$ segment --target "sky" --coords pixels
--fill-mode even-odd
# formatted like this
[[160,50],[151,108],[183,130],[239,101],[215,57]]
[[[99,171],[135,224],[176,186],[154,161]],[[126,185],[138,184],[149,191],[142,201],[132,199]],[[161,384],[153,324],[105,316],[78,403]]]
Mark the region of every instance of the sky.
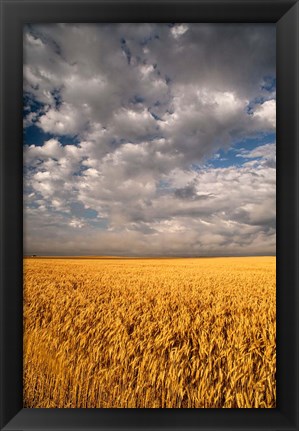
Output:
[[276,37],[274,24],[204,24],[172,23],[144,24],[36,24],[24,27],[24,90],[23,94],[24,202],[24,254],[51,255],[187,256],[274,255],[276,248],[276,86],[275,53]]

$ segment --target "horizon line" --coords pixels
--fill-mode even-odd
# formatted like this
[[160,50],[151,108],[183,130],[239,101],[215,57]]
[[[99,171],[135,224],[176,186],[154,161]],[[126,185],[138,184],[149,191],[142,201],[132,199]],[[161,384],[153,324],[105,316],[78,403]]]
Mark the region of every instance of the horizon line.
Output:
[[221,254],[209,255],[163,255],[97,255],[93,254],[87,255],[65,255],[37,254],[34,253],[30,254],[24,254],[22,258],[34,258],[32,257],[41,258],[79,258],[118,259],[155,259],[153,258],[160,259],[180,259],[184,258],[188,259],[197,258],[214,258],[237,257],[276,257],[276,253],[260,254],[239,254],[219,255]]

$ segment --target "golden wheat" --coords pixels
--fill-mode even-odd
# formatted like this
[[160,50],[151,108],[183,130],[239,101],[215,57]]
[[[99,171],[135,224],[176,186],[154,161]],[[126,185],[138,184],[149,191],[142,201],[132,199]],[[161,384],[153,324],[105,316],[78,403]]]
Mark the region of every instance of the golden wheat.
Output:
[[256,257],[252,258],[158,259],[24,259],[24,407],[73,408],[95,407],[160,408],[272,408],[276,406],[276,344],[275,257]]

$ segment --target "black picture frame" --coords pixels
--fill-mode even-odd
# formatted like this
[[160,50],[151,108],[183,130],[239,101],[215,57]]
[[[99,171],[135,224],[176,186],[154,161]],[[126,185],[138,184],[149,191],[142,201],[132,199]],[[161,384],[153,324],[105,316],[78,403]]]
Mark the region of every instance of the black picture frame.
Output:
[[[99,0],[0,0],[1,10],[1,176],[1,381],[0,405],[1,430],[110,430],[221,430],[298,430],[298,314],[298,165],[298,104],[299,78],[298,53],[299,4],[297,0],[157,0],[153,1]],[[22,292],[23,238],[22,219],[23,213],[22,190],[22,94],[23,76],[22,40],[23,24],[36,22],[269,22],[276,23],[277,31],[277,365],[277,409],[22,409]]]

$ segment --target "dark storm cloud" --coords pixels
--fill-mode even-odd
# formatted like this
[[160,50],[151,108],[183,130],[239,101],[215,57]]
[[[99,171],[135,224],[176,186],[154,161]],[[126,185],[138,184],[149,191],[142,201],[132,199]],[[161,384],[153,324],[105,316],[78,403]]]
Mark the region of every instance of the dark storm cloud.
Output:
[[181,188],[176,189],[174,193],[175,197],[180,198],[178,199],[197,200],[202,200],[208,199],[208,198],[213,196],[213,194],[205,195],[201,195],[197,193],[196,188],[194,185],[188,185],[188,186]]

